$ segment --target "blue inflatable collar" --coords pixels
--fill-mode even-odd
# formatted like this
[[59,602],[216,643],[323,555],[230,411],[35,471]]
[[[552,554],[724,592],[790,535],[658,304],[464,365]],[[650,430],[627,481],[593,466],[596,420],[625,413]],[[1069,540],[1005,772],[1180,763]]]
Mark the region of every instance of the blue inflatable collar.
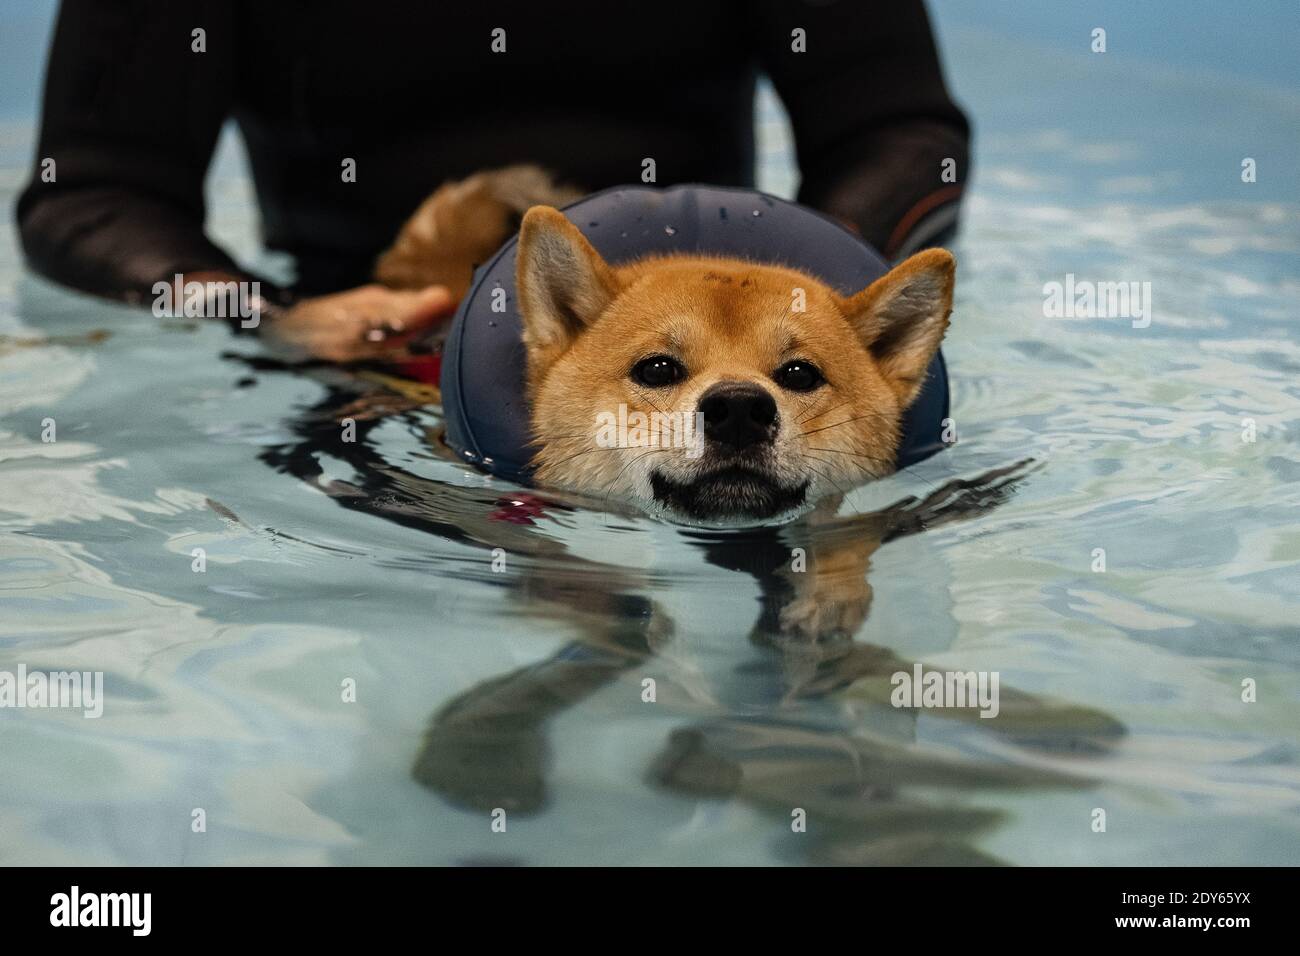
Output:
[[[690,185],[661,190],[648,187],[618,187],[581,199],[562,210],[607,261],[614,265],[652,254],[693,253],[742,258],[792,267],[811,274],[845,296],[858,291],[889,270],[886,262],[858,237],[834,221],[803,206],[750,190]],[[530,417],[525,395],[525,355],[515,293],[516,235],[476,272],[470,289],[458,308],[445,346],[441,379],[447,442],[463,459],[488,473],[526,483],[532,455]],[[942,451],[942,422],[948,415],[948,384],[942,355],[936,352],[920,396],[906,412],[897,463],[901,468]],[[495,289],[505,289],[505,312],[492,311]]]

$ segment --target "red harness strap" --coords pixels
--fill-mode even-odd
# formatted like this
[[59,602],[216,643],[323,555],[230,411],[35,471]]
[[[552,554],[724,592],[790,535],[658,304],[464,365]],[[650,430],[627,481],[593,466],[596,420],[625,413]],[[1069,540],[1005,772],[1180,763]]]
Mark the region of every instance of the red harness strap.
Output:
[[441,351],[433,354],[418,356],[398,364],[397,368],[401,375],[424,384],[440,387],[442,363]]

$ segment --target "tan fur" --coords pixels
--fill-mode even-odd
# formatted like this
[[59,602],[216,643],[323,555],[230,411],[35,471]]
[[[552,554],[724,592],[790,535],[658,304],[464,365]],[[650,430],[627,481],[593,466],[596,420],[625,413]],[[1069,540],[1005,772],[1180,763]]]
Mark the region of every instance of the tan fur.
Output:
[[445,183],[426,199],[403,227],[393,245],[380,256],[376,263],[375,281],[397,289],[419,289],[431,285],[445,285],[457,301],[468,291],[474,267],[486,261],[511,236],[525,210],[537,204],[564,205],[580,197],[580,191],[556,184],[550,175],[537,167],[521,165],[478,173],[462,181]]
[[[649,475],[655,468],[683,482],[707,468],[707,458],[691,461],[680,448],[602,449],[596,444],[596,415],[623,406],[644,412],[693,412],[703,391],[718,381],[751,382],[768,390],[777,402],[780,428],[771,461],[771,472],[785,482],[809,481],[810,500],[892,472],[899,439],[901,414],[917,395],[927,367],[945,332],[952,303],[954,261],[948,252],[936,249],[917,254],[854,296],[843,297],[809,275],[790,269],[721,258],[686,256],[651,258],[613,268],[604,262],[576,228],[556,210],[538,206],[527,213],[521,232],[517,279],[529,363],[528,376],[540,483],[644,499],[649,495]],[[663,352],[684,363],[689,377],[672,387],[648,389],[629,378],[638,360]],[[807,394],[784,390],[773,381],[773,370],[796,358],[819,366],[827,383]],[[795,289],[805,290],[806,312],[794,312]]]
[[[604,262],[574,225],[548,205],[578,198],[535,167],[510,167],[444,185],[422,205],[378,264],[377,279],[407,289],[441,282],[463,297],[475,265],[492,256],[523,212],[517,276],[540,483],[639,499],[650,497],[649,474],[658,468],[683,481],[709,468],[708,458],[690,460],[681,448],[601,448],[596,444],[595,413],[624,406],[645,413],[694,410],[703,391],[718,381],[754,382],[777,401],[780,428],[770,469],[788,481],[808,480],[812,514],[780,531],[807,559],[806,569],[779,572],[789,588],[779,613],[779,632],[809,640],[856,633],[869,611],[872,593],[866,577],[872,555],[882,540],[877,516],[837,517],[843,490],[893,470],[902,413],[915,398],[949,322],[955,269],[951,254],[939,249],[919,253],[853,296],[844,297],[799,271],[729,259],[688,256],[650,258],[615,267]],[[628,376],[639,358],[670,353],[685,362],[690,376],[674,388],[645,389]],[[772,380],[772,371],[793,357],[815,363],[828,383],[812,393],[789,393]],[[386,382],[409,405],[429,400]],[[803,289],[807,311],[793,311],[795,289]]]

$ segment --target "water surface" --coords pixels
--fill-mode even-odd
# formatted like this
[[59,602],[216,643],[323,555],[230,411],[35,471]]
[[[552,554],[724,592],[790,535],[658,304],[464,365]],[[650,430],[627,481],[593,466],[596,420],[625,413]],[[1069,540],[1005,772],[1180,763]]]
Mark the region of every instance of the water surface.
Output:
[[[0,711],[0,860],[12,863],[894,863],[1278,864],[1297,860],[1300,532],[1300,348],[1294,334],[1300,279],[1300,202],[1283,166],[1300,153],[1300,96],[1261,78],[1203,74],[1150,56],[1086,53],[962,20],[939,3],[952,83],[980,123],[948,354],[960,442],[946,454],[848,497],[838,525],[810,542],[797,529],[739,534],[687,532],[605,502],[526,493],[432,454],[436,408],[363,419],[358,443],[339,442],[338,416],[372,402],[382,386],[347,375],[297,375],[248,363],[256,349],[212,325],[172,322],[66,293],[23,275],[11,233],[0,236],[0,668],[103,670],[108,700],[98,721],[65,711]],[[865,586],[843,610],[846,635],[809,643],[783,638],[781,620],[798,598],[786,570],[793,545],[824,546],[837,535],[870,553]],[[1003,711],[997,719],[889,707],[889,674],[913,666],[1000,673]],[[1152,283],[1152,321],[1045,318],[1042,286],[1065,278]],[[210,186],[217,237],[254,256],[248,184],[229,141]],[[779,114],[763,108],[764,184],[786,194],[795,183]],[[3,193],[11,200],[32,147],[29,118],[2,127]],[[1240,182],[1241,157],[1259,159],[1259,182]],[[807,812],[807,833],[791,832],[793,810]],[[193,548],[206,550],[206,572],[191,571]],[[41,442],[45,418],[57,422],[57,442]],[[206,811],[206,833],[192,832],[194,809]],[[495,808],[506,810],[506,832],[490,828]]]

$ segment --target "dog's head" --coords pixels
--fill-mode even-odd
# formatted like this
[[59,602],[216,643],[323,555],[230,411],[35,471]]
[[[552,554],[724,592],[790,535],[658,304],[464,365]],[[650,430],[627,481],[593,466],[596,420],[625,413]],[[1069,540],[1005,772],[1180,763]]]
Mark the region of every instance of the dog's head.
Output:
[[517,255],[517,288],[523,321],[537,478],[543,484],[641,499],[689,522],[739,524],[771,519],[797,510],[815,498],[893,472],[903,411],[915,400],[948,324],[954,286],[954,259],[937,248],[915,255],[855,295],[844,297],[802,271],[699,255],[650,258],[615,267],[606,263],[575,226],[554,208],[538,206],[524,216]]

